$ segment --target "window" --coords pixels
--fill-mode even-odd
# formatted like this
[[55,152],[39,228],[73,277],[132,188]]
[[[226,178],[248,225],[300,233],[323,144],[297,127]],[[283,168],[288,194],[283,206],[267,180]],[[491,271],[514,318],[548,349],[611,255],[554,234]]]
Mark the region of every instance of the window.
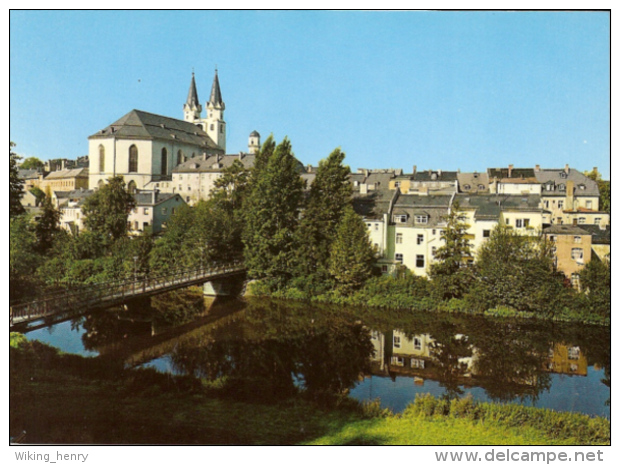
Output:
[[174,215],[176,212],[175,208],[172,208],[171,211],[171,215]]
[[163,176],[167,176],[168,174],[168,155],[167,150],[164,146],[161,151],[161,175]]
[[214,124],[211,124],[210,126],[210,130],[213,131],[214,129]]
[[406,223],[407,219],[407,215],[394,215],[394,222],[397,223]]
[[404,258],[402,253],[398,253],[396,254],[395,255],[395,261],[396,261],[401,264],[403,263],[403,260]]
[[545,200],[544,203],[545,208],[548,209],[549,207],[549,200]]
[[555,242],[557,240],[556,236],[551,235],[550,234],[549,239],[551,242]]
[[594,224],[596,225],[600,225],[601,223],[601,219],[600,217],[596,217],[594,220]]
[[375,226],[375,231],[379,231],[379,223],[376,223]]
[[396,244],[402,244],[403,242],[403,234],[401,233],[397,233],[396,236]]
[[394,342],[393,343],[394,348],[400,348],[401,346],[401,340],[400,336],[394,336],[393,339]]
[[582,240],[581,236],[574,236],[574,243],[581,243],[582,241]]
[[414,337],[414,346],[415,350],[421,350],[422,348],[422,346],[420,338],[416,337]]
[[138,171],[138,150],[136,146],[132,145],[129,149],[129,167],[128,172],[133,173],[139,172]]
[[148,215],[149,213],[149,209],[145,207],[144,209],[143,207],[143,213],[144,215]]
[[591,210],[593,206],[593,204],[592,200],[586,200],[586,208]]
[[422,234],[418,234],[417,237],[417,244],[419,245],[423,244],[424,240],[424,236]]
[[436,234],[436,229],[432,229],[432,235],[435,236]]
[[162,215],[167,215],[168,213],[167,209],[168,208],[164,207],[162,209]]
[[571,256],[573,260],[582,260],[583,258],[583,249],[581,248],[573,248],[571,252]]
[[586,224],[586,218],[584,217],[579,217],[578,220],[578,224]]
[[136,193],[137,189],[137,187],[135,181],[134,182],[133,180],[128,183],[127,189],[130,194],[132,194]]
[[178,165],[184,162],[182,151],[183,150],[178,150],[177,155],[177,162],[176,164]]
[[103,145],[99,145],[99,169],[100,173],[104,173],[105,171],[105,149]]
[[580,349],[578,346],[568,347],[568,356],[569,360],[578,360],[580,356]]
[[463,190],[470,190],[471,186],[469,184],[465,184],[463,187]]
[[416,215],[415,219],[416,223],[423,224],[427,224],[428,222],[428,216],[424,215]]
[[222,126],[220,126],[220,133],[223,134],[224,132],[224,127]]
[[431,250],[431,253],[433,257],[436,256],[437,249],[436,246],[433,246]]
[[563,192],[566,191],[566,186],[563,184],[559,184],[558,186],[558,190]]
[[528,228],[530,225],[530,219],[527,218],[523,220],[524,226],[526,228]]
[[401,182],[397,181],[394,183],[395,188],[399,188],[401,184]]
[[386,265],[382,265],[381,270],[382,274],[387,274],[388,272],[388,266]]
[[515,223],[515,227],[518,228],[523,228],[523,220],[521,219],[516,219]]
[[371,225],[373,224],[369,223],[367,224],[368,228],[371,228],[373,226]]
[[413,358],[410,360],[411,368],[417,368],[424,369],[425,367],[425,361],[422,359],[417,359]]
[[483,238],[489,238],[491,234],[491,230],[486,229],[482,231]]
[[419,268],[424,268],[425,264],[425,262],[424,255],[416,255],[416,267]]
[[562,200],[558,200],[558,209],[562,209],[564,205],[564,201]]
[[395,366],[404,366],[404,358],[399,356],[393,356],[391,359],[391,364]]
[[505,221],[505,225],[510,225],[510,218],[506,218]]
[[149,226],[149,223],[148,222],[144,222],[143,225],[143,230],[146,231]]

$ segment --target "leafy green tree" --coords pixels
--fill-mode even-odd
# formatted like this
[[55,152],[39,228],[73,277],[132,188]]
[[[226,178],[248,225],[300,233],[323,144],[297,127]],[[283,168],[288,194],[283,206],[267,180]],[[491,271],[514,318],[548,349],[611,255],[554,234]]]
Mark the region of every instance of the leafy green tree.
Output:
[[593,170],[591,171],[584,171],[584,174],[589,178],[597,182],[599,190],[600,199],[599,210],[611,213],[611,190],[610,181],[603,180],[601,174],[597,171]]
[[14,142],[10,142],[10,166],[9,170],[10,190],[10,210],[9,208],[10,219],[23,213],[24,209],[20,201],[23,194],[23,180],[19,179],[17,163],[21,158],[20,156],[13,152]]
[[272,156],[276,148],[276,144],[272,134],[270,134],[264,142],[255,157],[255,161],[253,167],[251,171],[250,182],[252,183],[258,178],[260,173],[267,167],[269,160]]
[[14,218],[10,218],[10,265],[9,269],[10,291],[10,299],[15,300],[26,296],[27,294],[32,295],[32,289],[34,286],[34,273],[36,269],[40,264],[41,258],[36,252],[37,239],[34,231],[31,225],[30,218],[26,215],[22,215]]
[[298,172],[298,163],[292,152],[290,141],[285,138],[275,149],[266,166],[258,171],[252,182],[251,191],[247,199],[243,242],[245,247],[244,256],[249,275],[254,278],[267,278],[278,288],[290,279],[295,258],[295,232],[298,226],[303,185],[303,181]]
[[609,256],[609,260],[601,260],[594,258],[586,264],[579,274],[581,287],[586,295],[585,300],[591,311],[604,316],[610,316],[611,312],[611,265]]
[[373,274],[373,266],[376,260],[376,253],[369,239],[366,226],[362,219],[355,212],[351,206],[345,209],[344,216],[337,229],[335,238],[330,248],[330,256],[328,262],[329,271],[335,281],[340,292],[348,294],[362,286]]
[[327,265],[331,246],[336,234],[337,229],[343,217],[345,209],[351,205],[352,188],[349,180],[350,170],[348,166],[343,165],[345,154],[340,149],[336,149],[325,159],[320,162],[315,180],[311,185],[308,199],[298,231],[298,242],[300,246],[298,257],[298,275],[311,280],[322,282],[330,278]]
[[435,257],[436,261],[431,264],[429,273],[439,298],[444,299],[459,298],[467,293],[473,280],[472,270],[469,266],[472,260],[471,245],[467,237],[467,230],[470,226],[464,222],[466,218],[460,208],[458,201],[455,201],[445,219],[447,224],[442,236],[443,245],[437,249]]
[[43,169],[44,165],[44,164],[39,158],[35,157],[29,157],[25,159],[24,160],[20,166],[21,169],[28,170],[32,170],[34,169],[39,170]]
[[36,187],[31,187],[29,191],[35,196],[37,201],[37,205],[41,205],[45,199],[46,195],[41,189],[35,186]]
[[49,189],[43,200],[41,214],[36,218],[35,225],[35,231],[37,238],[37,248],[40,253],[44,254],[48,252],[60,230],[60,212],[54,207]]
[[84,223],[87,229],[99,236],[104,244],[108,245],[127,234],[127,219],[129,214],[135,203],[133,197],[127,190],[122,176],[118,176],[108,179],[107,183],[85,200],[82,208],[82,212],[85,216]]
[[195,245],[194,241],[190,247],[193,227],[195,224],[196,210],[186,205],[184,205],[177,209],[175,214],[168,220],[163,234],[154,244],[150,260],[150,267],[160,272],[162,272],[179,267],[189,266],[191,258],[188,252]]
[[472,294],[481,305],[491,308],[501,305],[524,311],[543,312],[552,312],[561,305],[564,294],[563,277],[554,270],[553,259],[549,243],[540,236],[528,236],[520,235],[511,228],[504,225],[498,225],[492,232],[490,238],[481,246],[477,256],[477,282]]

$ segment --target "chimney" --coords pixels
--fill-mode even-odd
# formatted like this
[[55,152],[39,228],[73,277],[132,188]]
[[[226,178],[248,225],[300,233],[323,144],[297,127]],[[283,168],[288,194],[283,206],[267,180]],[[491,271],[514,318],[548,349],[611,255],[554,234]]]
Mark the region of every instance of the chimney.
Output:
[[515,165],[510,164],[508,167],[508,178],[511,178],[512,177],[512,173],[514,166]]
[[240,151],[239,154],[239,161],[241,161],[242,160],[244,156],[243,152]]
[[441,177],[442,175],[442,170],[440,170],[442,169],[438,170],[438,177]]
[[593,167],[592,172],[595,176],[598,176],[598,169],[597,167]]
[[307,165],[306,170],[307,173],[312,173],[312,165]]
[[574,210],[574,181],[570,180],[568,180],[566,186],[566,197],[567,201],[566,210]]
[[206,161],[208,157],[208,154],[205,152],[203,152],[203,160]]
[[417,172],[417,165],[414,165],[413,168],[413,175],[415,178],[415,176]]
[[536,164],[538,165],[535,165],[535,172],[540,172],[540,165]]
[[568,175],[570,172],[569,164],[566,164],[564,170],[564,172]]

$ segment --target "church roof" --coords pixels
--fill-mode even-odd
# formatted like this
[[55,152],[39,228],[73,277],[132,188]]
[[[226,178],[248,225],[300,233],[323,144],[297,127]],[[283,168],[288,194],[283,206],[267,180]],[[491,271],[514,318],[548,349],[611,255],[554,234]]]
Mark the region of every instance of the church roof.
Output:
[[220,107],[224,108],[224,103],[222,99],[219,81],[217,70],[216,70],[212,86],[210,98],[209,103],[220,106]]
[[188,93],[187,102],[186,102],[188,106],[196,108],[200,106],[199,101],[196,84],[195,81],[194,73],[192,73],[192,77],[189,91]]
[[89,137],[89,139],[105,139],[113,137],[120,139],[155,140],[171,141],[195,146],[202,149],[221,150],[203,129],[193,123],[150,113],[134,109],[112,124]]

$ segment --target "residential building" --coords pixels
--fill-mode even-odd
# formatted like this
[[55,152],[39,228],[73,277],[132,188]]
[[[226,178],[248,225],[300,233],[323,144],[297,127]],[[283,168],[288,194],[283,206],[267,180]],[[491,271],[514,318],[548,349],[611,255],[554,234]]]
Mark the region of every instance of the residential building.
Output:
[[549,224],[596,224],[602,227],[609,223],[609,215],[604,212],[599,212],[599,191],[597,183],[580,172],[566,165],[563,169],[542,169],[537,165],[534,171],[537,179],[541,185],[541,205],[549,214]]
[[131,234],[139,234],[150,229],[153,234],[160,234],[164,228],[166,223],[185,203],[183,199],[179,194],[163,193],[155,190],[149,191],[138,191],[133,194],[135,206],[129,214],[128,219],[128,229]]
[[602,228],[596,225],[580,225],[579,228],[589,232],[592,236],[592,260],[595,256],[602,261],[610,259],[611,227],[611,224]]
[[51,191],[71,191],[79,189],[88,189],[89,183],[89,170],[86,168],[76,168],[74,169],[68,169],[50,172],[40,183],[39,188],[46,193],[47,189]]
[[390,181],[389,186],[390,190],[398,189],[403,193],[407,194],[422,193],[422,194],[449,195],[457,192],[458,188],[457,172],[451,171],[435,170],[417,171],[417,167],[414,165],[412,174],[401,174],[396,176]]
[[508,168],[491,168],[487,169],[487,173],[489,181],[489,192],[493,194],[518,195],[531,194],[536,194],[540,195],[541,191],[541,186],[535,175],[534,170],[529,168],[516,168],[512,165],[509,165]]
[[489,180],[487,172],[479,172],[463,173],[457,172],[458,189],[459,193],[463,193],[471,195],[479,193],[482,194],[489,194]]
[[18,176],[24,183],[23,187],[25,191],[27,191],[34,187],[39,187],[42,181],[43,177],[43,173],[38,170],[34,169],[24,170],[26,169],[18,169]]
[[85,200],[95,191],[81,188],[70,191],[52,191],[52,200],[56,208],[60,213],[60,227],[74,234],[81,232],[84,228],[83,222],[84,216],[82,212],[82,207]]
[[591,259],[592,243],[592,236],[590,232],[580,227],[569,225],[554,225],[544,229],[544,234],[547,240],[553,244],[553,250],[556,269],[564,274],[566,278],[570,280],[572,286],[578,289],[580,288],[579,279],[579,273]]

